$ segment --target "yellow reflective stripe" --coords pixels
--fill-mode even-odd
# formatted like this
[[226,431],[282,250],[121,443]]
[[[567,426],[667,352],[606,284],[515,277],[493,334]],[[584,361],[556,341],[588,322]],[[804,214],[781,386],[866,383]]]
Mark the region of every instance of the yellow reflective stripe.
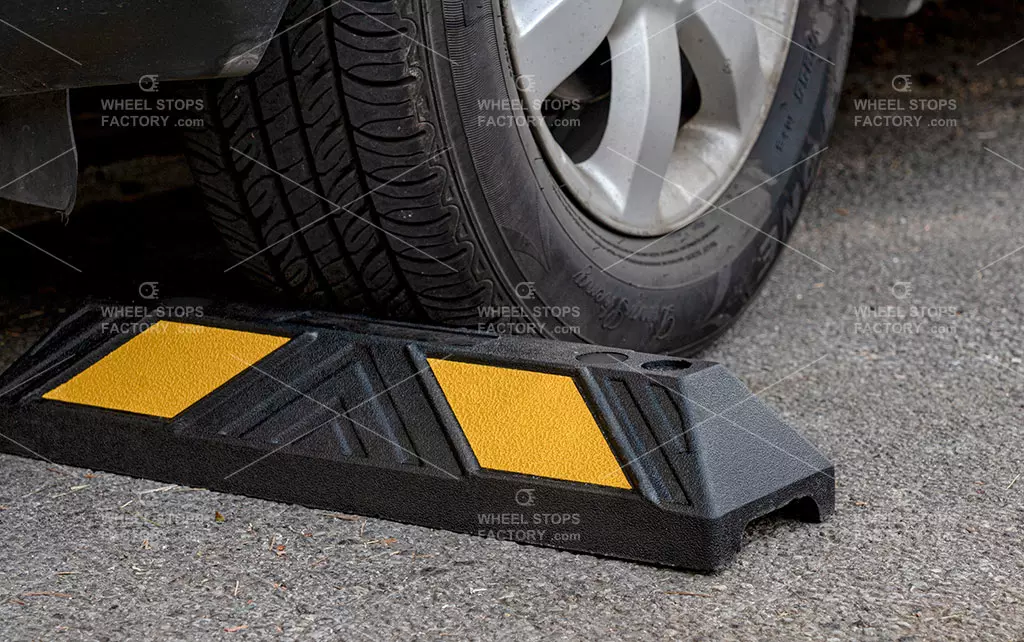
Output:
[[289,338],[177,322],[159,321],[65,383],[43,395],[47,399],[168,418],[173,417],[197,402],[256,362],[288,342]]
[[627,489],[631,487],[573,379],[567,376],[437,359],[427,359],[481,467],[496,470]]

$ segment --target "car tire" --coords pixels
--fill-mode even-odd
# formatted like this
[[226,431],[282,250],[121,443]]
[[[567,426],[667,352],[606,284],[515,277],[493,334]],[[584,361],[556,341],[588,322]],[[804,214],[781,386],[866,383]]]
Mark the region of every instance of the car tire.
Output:
[[206,127],[188,134],[188,156],[210,212],[235,260],[231,263],[291,302],[392,318],[545,336],[668,354],[690,354],[728,327],[752,299],[789,236],[816,171],[834,117],[851,38],[855,4],[852,0],[801,0],[777,90],[754,147],[718,204],[745,193],[726,213],[711,209],[694,222],[656,240],[629,235],[599,222],[564,188],[540,148],[533,122],[524,117],[500,0],[467,3],[460,0],[294,0],[257,70],[246,77],[205,82]]

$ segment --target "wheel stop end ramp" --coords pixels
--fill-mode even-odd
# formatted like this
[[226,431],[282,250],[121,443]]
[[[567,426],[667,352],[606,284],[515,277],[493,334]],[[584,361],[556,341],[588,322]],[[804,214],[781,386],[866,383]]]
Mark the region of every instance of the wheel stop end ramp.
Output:
[[719,365],[577,344],[434,328],[317,313],[273,312],[233,306],[199,309],[157,307],[126,323],[115,306],[89,305],[66,320],[11,367],[0,380],[0,451],[65,464],[537,545],[706,571],[725,566],[738,551],[748,522],[789,505],[808,521],[823,520],[834,511],[834,477],[830,462]]

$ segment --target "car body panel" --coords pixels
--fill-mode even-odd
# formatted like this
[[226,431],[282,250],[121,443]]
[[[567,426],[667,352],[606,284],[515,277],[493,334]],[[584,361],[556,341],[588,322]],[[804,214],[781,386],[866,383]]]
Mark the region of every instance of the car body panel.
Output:
[[151,86],[158,81],[241,75],[255,69],[276,30],[288,0],[134,0],[74,0],[59,3],[30,0],[10,0],[0,10],[0,96],[40,92],[87,86],[138,83]]

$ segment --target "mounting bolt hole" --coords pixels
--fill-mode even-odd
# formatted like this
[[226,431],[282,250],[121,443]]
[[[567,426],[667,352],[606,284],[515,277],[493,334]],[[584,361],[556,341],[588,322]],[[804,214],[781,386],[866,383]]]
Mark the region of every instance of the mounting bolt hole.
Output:
[[679,359],[677,360],[660,360],[643,363],[641,367],[646,370],[658,372],[664,372],[679,371],[687,369],[693,366],[691,362]]

